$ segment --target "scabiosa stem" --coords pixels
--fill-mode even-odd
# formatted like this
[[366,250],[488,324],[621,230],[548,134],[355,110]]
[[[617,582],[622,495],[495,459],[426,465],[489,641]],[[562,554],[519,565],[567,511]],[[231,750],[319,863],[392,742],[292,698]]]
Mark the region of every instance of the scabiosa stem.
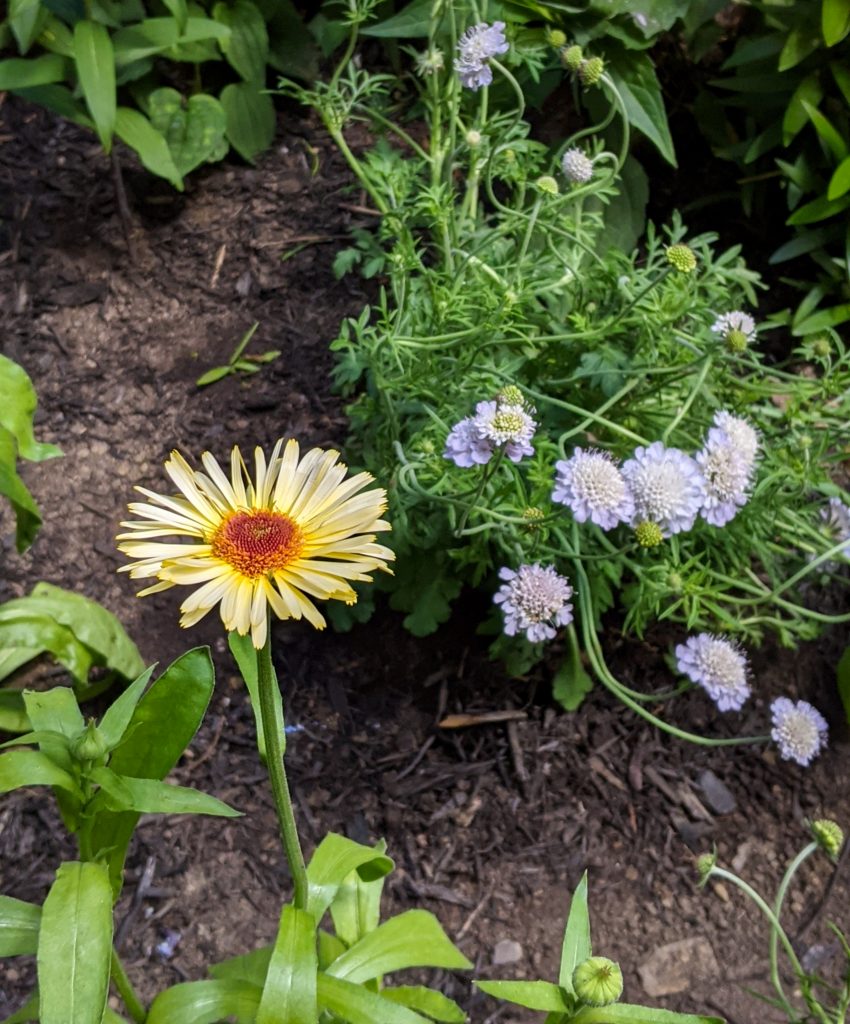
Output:
[[[781,919],[781,913],[787,890],[795,874],[804,861],[818,849],[818,843],[813,841],[797,854],[786,870],[777,891],[774,907],[774,914],[777,921]],[[770,977],[778,993],[782,994],[782,987],[778,967],[778,952],[779,934],[776,928],[771,923],[771,930],[769,944]]]

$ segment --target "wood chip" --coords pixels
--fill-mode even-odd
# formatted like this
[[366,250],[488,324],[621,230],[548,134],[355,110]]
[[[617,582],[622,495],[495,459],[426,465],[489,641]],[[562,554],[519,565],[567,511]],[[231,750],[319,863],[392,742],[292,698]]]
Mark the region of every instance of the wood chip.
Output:
[[527,712],[514,710],[486,712],[478,714],[451,714],[442,719],[438,724],[440,728],[449,729],[465,728],[471,726],[527,720]]

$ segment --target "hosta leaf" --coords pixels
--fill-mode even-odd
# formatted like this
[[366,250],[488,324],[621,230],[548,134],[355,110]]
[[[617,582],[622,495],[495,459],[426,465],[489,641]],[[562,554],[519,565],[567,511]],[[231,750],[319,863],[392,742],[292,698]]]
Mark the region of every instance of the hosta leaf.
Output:
[[274,137],[276,120],[274,106],[271,96],[261,92],[256,84],[250,81],[226,86],[222,91],[220,100],[226,116],[227,138],[233,147],[245,160],[252,162],[255,156],[269,147]]

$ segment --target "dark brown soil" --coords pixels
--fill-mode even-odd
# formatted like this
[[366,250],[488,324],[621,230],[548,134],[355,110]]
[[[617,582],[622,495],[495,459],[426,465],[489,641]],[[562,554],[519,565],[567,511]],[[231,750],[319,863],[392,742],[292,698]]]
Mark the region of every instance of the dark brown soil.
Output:
[[[127,883],[117,914],[119,945],[133,979],[148,998],[172,982],[203,976],[205,965],[271,940],[288,887],[264,773],[254,752],[252,716],[213,616],[187,634],[179,631],[173,592],[136,601],[132,582],[114,574],[121,561],[112,541],[135,482],[163,490],[162,462],[171,448],[226,456],[233,442],[248,448],[291,434],[308,444],[343,445],[347,428],[339,400],[329,391],[330,342],[343,316],[359,312],[367,298],[353,277],[335,282],[330,263],[352,224],[370,221],[342,163],[321,130],[291,114],[258,167],[219,166],[196,175],[187,196],[174,197],[137,172],[128,173],[135,254],[130,260],[115,208],[108,164],[91,137],[8,98],[0,110],[2,351],[24,365],[39,389],[39,438],[61,444],[66,457],[24,469],[46,521],[31,552],[15,555],[9,517],[0,514],[1,600],[24,594],[40,579],[84,592],[117,613],[147,659],[166,663],[192,644],[211,643],[219,670],[218,688],[207,720],[173,779],[214,793],[246,812],[240,820],[144,818],[131,851]],[[768,648],[755,657],[755,699],[743,715],[717,717],[701,694],[689,694],[668,711],[679,726],[716,735],[758,732],[771,697],[788,692],[822,706],[834,727],[831,748],[808,772],[780,761],[772,749],[695,749],[652,731],[600,689],[572,716],[549,706],[546,671],[530,680],[507,680],[463,626],[464,615],[427,642],[413,640],[386,611],[344,637],[285,622],[275,628],[275,653],[291,725],[288,762],[308,849],[330,828],[364,842],[384,836],[398,867],[386,889],[386,915],[417,905],[433,910],[484,976],[555,977],[570,890],[588,868],[596,950],[622,962],[629,1000],[719,1013],[737,1024],[774,1019],[744,988],[766,989],[766,931],[753,910],[727,885],[696,890],[693,857],[716,843],[722,862],[736,861],[756,887],[771,895],[789,858],[805,841],[803,818],[830,816],[850,826],[850,771],[834,686],[834,667],[845,639],[833,634],[795,654]],[[75,855],[44,792],[28,790],[0,802],[0,892],[41,901],[60,859]],[[826,919],[850,926],[850,877],[845,860],[834,883],[824,857],[805,868],[790,900],[790,929],[803,954],[825,949],[821,971],[838,963]],[[707,939],[717,959],[692,964],[690,991],[650,1000],[637,970],[661,945],[699,937]],[[606,651],[626,681],[646,689],[661,675],[668,636],[648,644],[625,643],[612,625]],[[280,348],[282,357],[247,380],[230,378],[200,391],[193,382],[205,369],[225,362],[246,328],[260,323],[251,351]],[[464,1004],[474,1024],[533,1020],[484,998],[459,974],[438,981]],[[30,957],[5,964],[0,983],[0,1013],[22,1002],[35,975]],[[450,730],[435,727],[445,712],[524,711],[522,721]],[[730,789],[736,808],[716,814],[698,782],[708,769]],[[521,943],[521,960],[509,967],[493,967],[494,947],[506,937]]]

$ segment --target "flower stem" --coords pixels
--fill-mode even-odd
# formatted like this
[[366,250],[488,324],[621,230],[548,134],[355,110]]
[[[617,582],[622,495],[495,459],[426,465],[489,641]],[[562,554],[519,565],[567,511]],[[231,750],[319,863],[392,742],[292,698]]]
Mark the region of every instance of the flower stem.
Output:
[[303,910],[307,907],[308,884],[304,859],[300,844],[283,760],[285,739],[275,714],[275,699],[274,688],[278,686],[271,659],[271,632],[269,629],[263,648],[257,652],[258,684],[260,711],[266,746],[266,764],[270,779],[275,806],[285,853],[293,880],[295,907]]
[[110,975],[127,1010],[136,1024],[144,1024],[147,1018],[147,1012],[136,992],[125,971],[117,951],[113,947],[112,954]]

